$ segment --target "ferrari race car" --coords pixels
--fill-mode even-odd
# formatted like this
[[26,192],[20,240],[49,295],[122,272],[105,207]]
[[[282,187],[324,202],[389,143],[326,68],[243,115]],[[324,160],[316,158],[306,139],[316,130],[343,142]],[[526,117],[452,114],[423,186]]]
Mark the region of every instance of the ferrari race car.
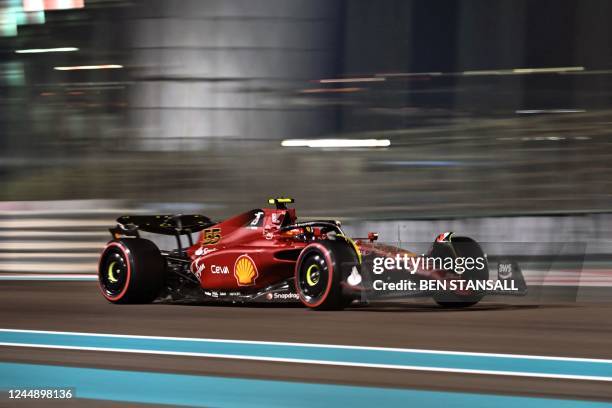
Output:
[[[344,233],[339,221],[325,220],[298,222],[295,210],[286,206],[294,201],[289,198],[273,198],[268,201],[274,208],[254,209],[220,222],[214,222],[204,215],[140,215],[118,217],[116,227],[110,229],[113,239],[105,246],[99,261],[98,279],[102,295],[111,303],[148,303],[156,300],[173,301],[193,300],[229,302],[300,302],[308,308],[324,310],[342,309],[354,302],[367,303],[372,299],[426,296],[447,307],[463,307],[473,305],[489,294],[525,294],[526,288],[519,266],[513,262],[498,268],[498,276],[494,286],[469,284],[489,281],[489,265],[480,245],[472,239],[448,233],[439,234],[428,253],[419,255],[401,248],[376,243],[377,234],[369,232],[368,237],[351,239]],[[152,237],[175,236],[176,246],[169,250],[160,250],[153,240],[143,238],[145,234]],[[436,259],[456,261],[469,258],[480,260],[469,264],[456,262],[431,264],[423,260]],[[498,284],[512,282],[512,288]]]

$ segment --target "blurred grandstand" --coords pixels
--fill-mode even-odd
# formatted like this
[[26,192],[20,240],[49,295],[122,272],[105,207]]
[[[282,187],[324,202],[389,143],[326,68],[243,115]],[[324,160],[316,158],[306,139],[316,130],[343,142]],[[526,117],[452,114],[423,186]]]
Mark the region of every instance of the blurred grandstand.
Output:
[[[257,205],[270,194],[294,195],[304,216],[340,216],[352,219],[398,219],[539,214],[574,214],[607,212],[610,208],[612,78],[611,3],[604,1],[486,1],[458,2],[330,0],[141,1],[91,0],[70,2],[1,0],[0,47],[0,201],[88,199],[121,199],[144,204],[157,202],[202,203],[214,218]],[[389,140],[390,147],[354,148],[330,145],[324,148],[282,147],[281,142],[296,139],[360,139]],[[546,18],[546,31],[539,23]]]

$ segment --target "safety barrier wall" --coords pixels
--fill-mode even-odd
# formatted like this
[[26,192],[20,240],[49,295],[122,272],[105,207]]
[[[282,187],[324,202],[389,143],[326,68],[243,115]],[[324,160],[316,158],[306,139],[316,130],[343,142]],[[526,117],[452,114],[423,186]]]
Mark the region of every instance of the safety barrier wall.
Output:
[[[612,213],[589,213],[570,215],[546,215],[503,217],[458,218],[452,219],[418,220],[361,221],[351,221],[346,223],[346,230],[353,236],[365,237],[370,231],[379,233],[379,239],[385,242],[416,243],[433,241],[440,233],[452,231],[460,235],[472,237],[478,241],[492,244],[493,252],[505,252],[500,248],[505,243],[540,243],[544,244],[555,243],[556,248],[564,244],[571,251],[576,251],[583,247],[588,254],[612,254]],[[534,245],[534,250],[538,250]]]
[[[131,212],[150,213],[156,211],[156,205],[149,205],[145,208],[111,200],[88,200],[84,201],[20,202],[0,202],[0,273],[90,273],[95,271],[99,254],[104,245],[110,238],[108,228],[114,225],[114,219],[119,215]],[[560,253],[572,255],[581,253],[612,255],[612,214],[600,214],[505,217],[491,217],[443,220],[416,220],[362,221],[353,219],[344,223],[347,233],[354,237],[365,237],[369,231],[379,232],[379,241],[410,247],[415,244],[424,248],[441,232],[452,231],[486,243],[489,255],[508,254],[508,247],[521,248],[522,253],[512,255],[556,255]],[[174,238],[168,237],[170,241],[159,240],[170,245]],[[167,204],[158,204],[159,208],[167,208]]]

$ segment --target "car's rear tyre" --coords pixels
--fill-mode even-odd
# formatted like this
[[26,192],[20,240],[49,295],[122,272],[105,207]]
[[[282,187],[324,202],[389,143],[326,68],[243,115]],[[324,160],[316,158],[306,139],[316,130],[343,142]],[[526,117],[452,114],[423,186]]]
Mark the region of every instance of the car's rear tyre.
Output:
[[109,242],[102,253],[99,263],[98,280],[102,295],[109,301],[113,303],[150,303],[158,296],[164,283],[165,267],[165,262],[159,250],[154,243],[146,239],[128,238]]
[[295,280],[296,291],[302,303],[309,308],[319,310],[341,310],[353,301],[343,296],[341,283],[343,278],[358,261],[355,251],[345,240],[323,241],[312,243],[303,249],[297,261],[295,271]]
[[[490,277],[485,255],[478,243],[472,239],[467,237],[457,237],[453,236],[451,242],[435,242],[430,256],[444,258],[449,257],[456,258],[460,257],[476,259],[480,257],[484,260],[484,268],[480,268],[475,264],[472,268],[468,268],[456,278],[468,281],[486,280]],[[432,297],[438,305],[447,308],[465,308],[477,304],[484,297],[485,293],[481,291],[472,291],[464,293],[448,291],[438,292]]]

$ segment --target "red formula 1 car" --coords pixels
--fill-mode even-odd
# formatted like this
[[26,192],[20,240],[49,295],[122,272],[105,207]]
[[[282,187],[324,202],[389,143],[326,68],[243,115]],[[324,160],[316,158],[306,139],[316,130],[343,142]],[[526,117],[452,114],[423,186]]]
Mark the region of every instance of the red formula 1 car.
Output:
[[[286,207],[293,199],[276,198],[268,200],[275,208],[255,209],[220,222],[214,222],[202,215],[165,215],[121,216],[116,227],[110,229],[113,239],[104,248],[99,263],[99,284],[104,297],[112,303],[147,303],[157,299],[168,300],[198,299],[228,302],[299,302],[312,309],[341,309],[356,301],[364,303],[375,298],[430,296],[443,306],[467,306],[475,304],[487,293],[510,294],[498,289],[444,287],[444,289],[421,282],[436,283],[458,278],[464,282],[489,279],[489,269],[485,255],[475,241],[448,233],[440,234],[427,254],[420,255],[395,247],[375,243],[377,235],[371,232],[367,238],[352,239],[345,235],[339,221],[327,220],[297,222],[295,210]],[[383,274],[376,269],[378,259],[412,260],[425,256],[456,259],[470,257],[483,259],[483,268],[463,267],[461,271],[439,265],[430,266],[423,264],[406,274],[401,268],[388,270]],[[151,240],[141,238],[142,233],[176,236],[176,248],[162,252]],[[504,268],[497,280],[515,280],[520,293],[525,293],[525,284],[517,264],[512,263],[512,269]]]

